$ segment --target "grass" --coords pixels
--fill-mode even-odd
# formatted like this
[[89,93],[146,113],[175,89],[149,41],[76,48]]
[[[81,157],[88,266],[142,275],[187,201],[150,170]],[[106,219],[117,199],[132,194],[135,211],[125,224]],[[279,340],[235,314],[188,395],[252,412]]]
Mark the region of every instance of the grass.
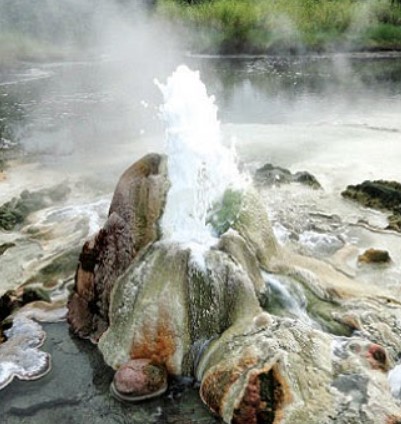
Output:
[[182,26],[190,41],[190,47],[195,51],[227,53],[234,52],[267,52],[277,50],[301,51],[305,50],[335,50],[339,48],[388,48],[389,46],[401,48],[401,7],[390,0],[202,0],[189,2],[182,0],[158,0],[156,13]]
[[370,42],[372,47],[379,47],[391,49],[397,49],[400,47],[401,33],[401,26],[396,26],[389,24],[381,23],[373,27],[368,30],[368,38]]

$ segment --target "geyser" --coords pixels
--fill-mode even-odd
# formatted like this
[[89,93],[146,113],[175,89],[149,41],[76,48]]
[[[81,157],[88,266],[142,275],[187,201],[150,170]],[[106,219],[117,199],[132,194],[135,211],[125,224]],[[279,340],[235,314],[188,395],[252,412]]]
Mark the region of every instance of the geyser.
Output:
[[163,94],[164,104],[161,108],[161,115],[166,124],[166,142],[168,161],[168,174],[171,185],[161,223],[163,239],[185,243],[196,243],[208,246],[217,240],[212,236],[212,228],[207,222],[208,214],[213,204],[221,198],[228,187],[232,186],[236,187],[243,183],[235,163],[234,152],[222,145],[220,123],[217,118],[217,109],[213,96],[208,97],[205,85],[200,81],[199,72],[192,71],[187,67],[181,64],[168,80],[166,85],[156,82]]
[[[388,296],[379,299],[374,292],[318,260],[298,256],[279,247],[276,242],[262,201],[255,190],[242,184],[240,191],[235,185],[241,181],[231,152],[221,145],[215,106],[197,75],[180,66],[165,85],[160,85],[165,98],[162,114],[167,123],[167,155],[150,154],[133,164],[121,177],[114,194],[107,221],[101,231],[84,244],[76,274],[74,291],[70,297],[68,318],[73,332],[96,341],[106,363],[116,370],[112,392],[121,399],[136,401],[161,394],[166,388],[167,376],[192,376],[200,382],[200,396],[211,411],[227,423],[246,424],[269,423],[395,423],[401,421],[401,407],[391,395],[386,372],[394,363],[401,348],[396,322],[401,322],[401,309],[397,301]],[[266,272],[273,278],[288,278],[305,294],[307,310],[301,314],[312,313],[319,326],[308,320],[269,314],[269,287],[264,278]],[[201,261],[193,260],[194,246],[201,246]],[[289,289],[284,304],[293,305]]]

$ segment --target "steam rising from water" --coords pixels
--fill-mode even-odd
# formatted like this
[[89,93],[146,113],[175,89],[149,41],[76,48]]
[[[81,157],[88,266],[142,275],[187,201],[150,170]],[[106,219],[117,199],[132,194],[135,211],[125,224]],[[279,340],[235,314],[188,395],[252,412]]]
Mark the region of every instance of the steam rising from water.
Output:
[[164,85],[156,81],[163,94],[165,103],[161,108],[161,114],[167,125],[166,134],[166,143],[168,158],[169,177],[171,184],[166,206],[162,221],[162,228],[165,239],[186,243],[191,242],[210,245],[215,241],[207,222],[207,214],[213,204],[221,197],[228,186],[241,183],[241,178],[236,166],[234,152],[221,144],[220,123],[217,118],[217,110],[214,97],[207,95],[206,86],[200,81],[199,72],[192,71],[187,67],[181,64]]

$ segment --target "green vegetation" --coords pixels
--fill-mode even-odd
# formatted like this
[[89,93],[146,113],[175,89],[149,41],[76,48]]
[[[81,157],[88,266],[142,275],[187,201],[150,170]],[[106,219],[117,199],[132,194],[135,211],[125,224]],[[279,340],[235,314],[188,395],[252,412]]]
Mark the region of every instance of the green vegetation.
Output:
[[[138,19],[146,19],[153,12],[157,19],[162,18],[174,26],[183,30],[182,39],[192,51],[212,53],[256,53],[388,49],[401,49],[401,0],[140,0],[88,0],[84,2],[65,0],[58,2],[56,8],[52,0],[35,0],[35,8],[30,0],[2,0],[0,4],[0,66],[9,65],[21,60],[40,61],[81,55],[83,51],[97,45],[99,33],[109,18],[114,20],[111,10],[120,14],[135,26]],[[138,13],[138,8],[145,9],[146,14]]]
[[181,26],[187,33],[192,49],[199,52],[234,53],[240,52],[259,53],[282,51],[301,52],[305,50],[326,51],[341,49],[378,49],[401,48],[401,2],[393,0],[202,0],[195,1],[173,0],[158,0],[156,13]]

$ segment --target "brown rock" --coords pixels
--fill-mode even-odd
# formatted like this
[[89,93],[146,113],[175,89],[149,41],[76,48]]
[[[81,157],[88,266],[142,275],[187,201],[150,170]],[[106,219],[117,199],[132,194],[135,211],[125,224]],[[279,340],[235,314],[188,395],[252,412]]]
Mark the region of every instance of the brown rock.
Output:
[[139,250],[158,238],[158,228],[157,223],[163,209],[168,188],[168,183],[165,157],[157,154],[150,154],[135,163],[123,173],[116,188],[110,208],[108,219],[104,226],[93,239],[86,242],[80,256],[76,274],[74,292],[69,299],[68,308],[68,320],[74,333],[84,338],[91,338],[95,343],[109,326],[109,305],[110,293],[117,278],[127,269]]
[[200,389],[200,397],[216,415],[224,416],[224,411],[232,407],[227,407],[227,403],[231,403],[229,399],[238,388],[239,382],[243,381],[244,387],[234,405],[233,415],[230,422],[234,424],[251,424],[264,423],[269,424],[283,422],[283,408],[292,402],[291,390],[277,365],[267,364],[262,367],[257,358],[247,354],[234,363],[230,360],[224,361],[211,369],[203,380]]
[[372,344],[369,348],[367,353],[367,357],[368,361],[374,370],[375,369],[379,369],[383,371],[388,371],[389,369],[389,363],[387,354],[384,348],[381,346],[377,344]]
[[68,311],[67,318],[69,323],[71,327],[75,333],[82,337],[89,337],[92,331],[93,325],[93,315],[90,310],[89,304],[84,298],[79,296],[77,293],[73,293],[70,298],[68,302]]
[[378,264],[382,264],[391,262],[391,260],[390,256],[388,252],[384,250],[375,249],[371,248],[371,249],[366,250],[363,254],[358,256],[358,262],[361,263],[371,264],[373,263]]
[[388,417],[385,424],[400,424],[401,422],[401,416],[397,416],[393,415]]
[[167,387],[167,373],[165,369],[155,365],[153,365],[150,359],[134,359],[136,360],[131,360],[120,367],[113,378],[114,389],[118,392],[115,394],[128,395],[135,397],[141,397],[161,394]]
[[281,421],[281,410],[284,399],[284,391],[277,372],[274,368],[266,373],[254,373],[249,379],[245,390],[244,395],[238,408],[234,411],[233,424],[245,424],[272,423]]

